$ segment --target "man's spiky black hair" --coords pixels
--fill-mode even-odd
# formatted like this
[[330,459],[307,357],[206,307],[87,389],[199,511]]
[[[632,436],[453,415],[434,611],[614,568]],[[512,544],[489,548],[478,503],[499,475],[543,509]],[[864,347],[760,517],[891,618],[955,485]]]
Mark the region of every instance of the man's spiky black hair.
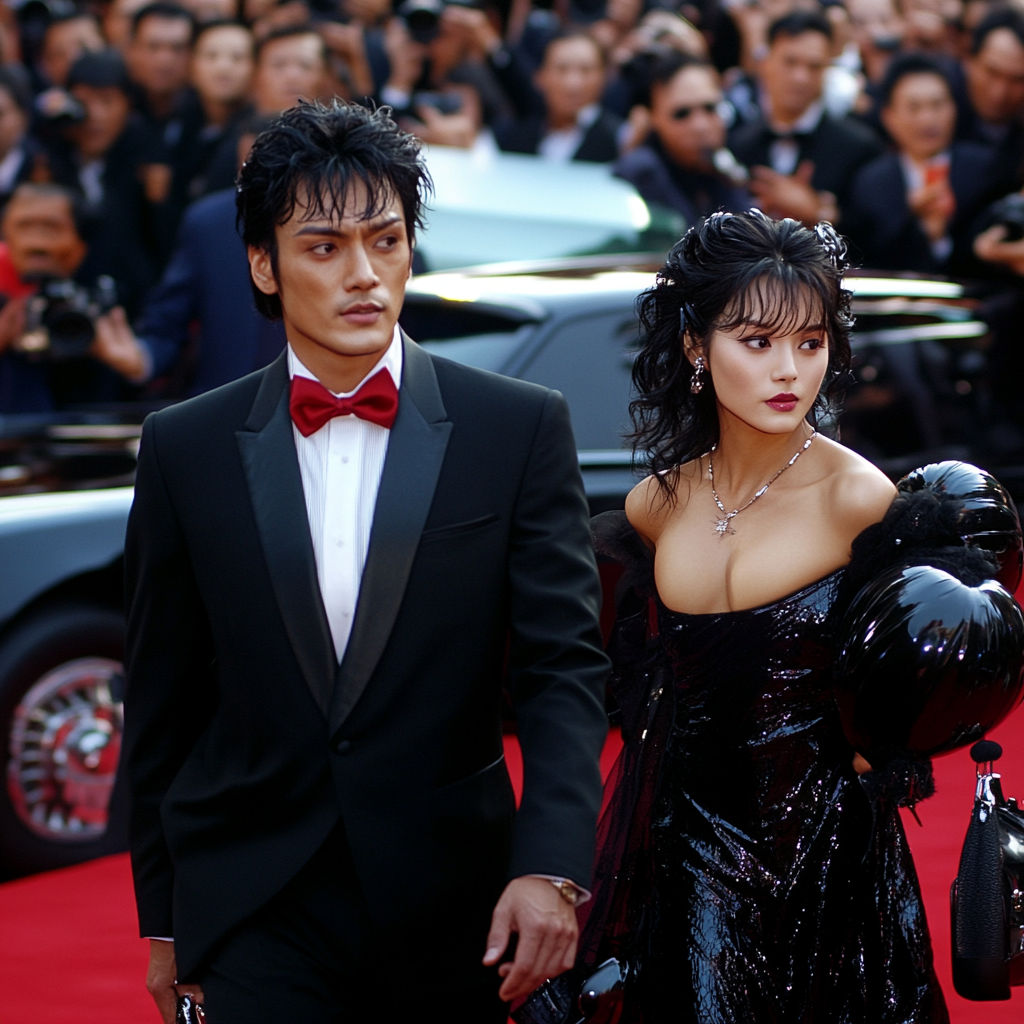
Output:
[[[275,273],[277,264],[276,228],[292,216],[301,193],[305,219],[328,217],[344,209],[346,199],[357,180],[365,187],[365,206],[361,216],[367,219],[378,216],[394,196],[400,201],[410,239],[423,224],[423,207],[433,187],[421,155],[421,144],[415,137],[400,130],[385,107],[375,110],[337,100],[328,105],[302,102],[277,117],[271,127],[258,136],[238,176],[236,204],[244,244],[269,252]],[[274,320],[282,315],[279,296],[265,294],[253,285],[257,310]]]

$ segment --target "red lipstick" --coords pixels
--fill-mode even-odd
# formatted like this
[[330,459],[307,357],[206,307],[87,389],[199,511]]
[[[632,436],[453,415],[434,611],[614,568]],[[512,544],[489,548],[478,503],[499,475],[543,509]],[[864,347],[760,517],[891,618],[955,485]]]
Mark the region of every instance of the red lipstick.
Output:
[[766,401],[770,407],[778,411],[785,412],[790,412],[795,408],[798,400],[797,396],[791,393],[781,393]]

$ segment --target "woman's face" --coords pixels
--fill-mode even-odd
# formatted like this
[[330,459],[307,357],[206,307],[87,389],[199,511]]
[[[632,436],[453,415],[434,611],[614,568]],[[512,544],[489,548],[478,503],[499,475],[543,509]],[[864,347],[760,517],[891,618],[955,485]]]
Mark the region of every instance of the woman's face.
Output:
[[789,433],[795,431],[811,409],[817,397],[828,366],[828,341],[819,304],[806,292],[797,302],[786,301],[791,307],[791,315],[781,317],[773,315],[762,318],[780,325],[766,328],[760,322],[764,304],[754,295],[748,303],[750,314],[746,322],[727,330],[715,330],[702,353],[688,346],[688,355],[691,360],[701,353],[714,385],[721,422],[730,414],[752,428],[771,434]]
[[254,65],[252,38],[248,30],[240,26],[224,26],[205,31],[198,41],[192,63],[192,83],[201,96],[214,102],[227,103],[237,103],[247,95],[253,75]]

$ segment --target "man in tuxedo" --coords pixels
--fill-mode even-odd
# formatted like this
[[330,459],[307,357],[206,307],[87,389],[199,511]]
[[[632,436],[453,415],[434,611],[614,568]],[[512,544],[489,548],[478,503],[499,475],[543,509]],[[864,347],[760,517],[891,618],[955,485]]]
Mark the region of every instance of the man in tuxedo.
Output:
[[615,174],[633,184],[646,202],[674,209],[691,225],[719,210],[738,212],[749,209],[754,203],[746,189],[730,180],[716,170],[713,160],[715,153],[724,147],[726,131],[720,111],[723,100],[718,73],[710,63],[689,54],[673,53],[657,59],[650,71],[650,91],[646,106],[650,113],[651,132],[643,143],[621,157],[614,167]]
[[952,87],[941,64],[926,54],[908,53],[895,58],[881,86],[881,118],[896,148],[860,169],[853,186],[843,227],[862,252],[867,266],[882,269],[952,274],[971,270],[971,228],[993,185],[994,152],[990,147],[954,139],[956,108]]
[[[133,802],[130,837],[141,933],[152,940],[148,986],[170,1023],[177,981],[204,1001],[211,1024],[441,1020],[471,1024],[505,1020],[505,1003],[572,965],[577,935],[573,903],[587,894],[600,796],[598,757],[606,729],[602,698],[607,665],[598,628],[599,585],[566,403],[559,394],[429,356],[396,327],[427,179],[416,144],[380,110],[301,104],[258,139],[240,175],[238,202],[258,308],[283,320],[289,346],[276,362],[246,378],[151,416],[144,429],[126,547],[128,621],[125,755]],[[510,688],[524,760],[524,792],[518,813],[502,753],[500,710],[503,677]]]
[[556,161],[613,162],[618,155],[618,130],[622,121],[601,106],[601,96],[605,85],[607,58],[601,45],[591,36],[577,30],[567,30],[556,35],[546,45],[542,61],[534,77],[537,112],[523,117],[498,121],[494,126],[495,137],[501,149],[510,152],[534,154]]
[[833,32],[829,21],[821,12],[795,11],[774,21],[768,31],[768,49],[759,66],[763,117],[734,129],[728,143],[739,162],[751,168],[750,188],[764,211],[772,217],[791,217],[810,226],[823,219],[838,222],[856,171],[883,151],[870,129],[849,118],[837,119],[826,111],[823,100],[824,74],[832,60]]

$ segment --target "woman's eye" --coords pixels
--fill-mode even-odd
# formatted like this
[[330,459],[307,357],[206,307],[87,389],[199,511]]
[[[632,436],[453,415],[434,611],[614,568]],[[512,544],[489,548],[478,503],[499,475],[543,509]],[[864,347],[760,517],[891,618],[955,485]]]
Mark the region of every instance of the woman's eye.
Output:
[[809,339],[802,343],[801,348],[804,348],[812,350],[816,350],[821,348],[825,345],[823,339],[817,338]]
[[749,348],[757,350],[762,350],[770,347],[770,341],[765,337],[751,337],[749,338],[742,339],[742,342]]

